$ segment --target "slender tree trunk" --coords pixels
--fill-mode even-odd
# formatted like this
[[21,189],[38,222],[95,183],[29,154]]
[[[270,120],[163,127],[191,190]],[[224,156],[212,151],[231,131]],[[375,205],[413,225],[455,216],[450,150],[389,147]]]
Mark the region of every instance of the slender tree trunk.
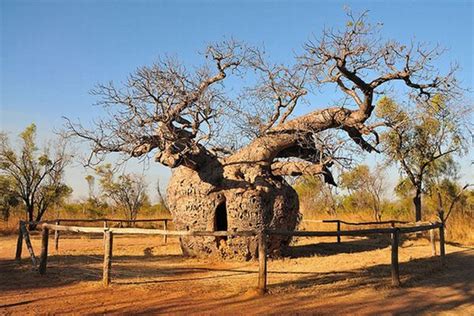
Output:
[[[35,219],[33,220],[37,222],[41,221],[41,220],[43,216],[47,210],[49,206],[49,204],[39,203],[41,204],[37,205],[37,213]],[[38,225],[30,225],[30,229],[36,229],[36,226]],[[34,208],[34,205],[33,206]]]
[[381,205],[380,198],[376,196],[374,198],[374,213],[375,221],[376,221],[380,222],[382,218],[381,209]]
[[417,221],[421,221],[422,219],[422,210],[421,199],[421,195],[422,193],[420,188],[417,188],[416,191],[415,196],[413,199],[413,200],[415,207],[415,220]]
[[[34,221],[34,205],[32,204],[27,204],[26,206],[26,210],[28,221],[30,222]],[[34,230],[36,227],[37,226],[33,224],[29,224],[29,228],[30,230]]]

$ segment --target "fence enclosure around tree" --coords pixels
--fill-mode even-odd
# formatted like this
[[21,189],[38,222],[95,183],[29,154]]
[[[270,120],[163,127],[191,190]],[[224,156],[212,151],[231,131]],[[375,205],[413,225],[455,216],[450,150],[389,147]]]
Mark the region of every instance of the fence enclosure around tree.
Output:
[[[338,220],[307,220],[308,222],[329,223],[336,223],[336,231],[294,231],[272,230],[226,231],[176,231],[167,229],[167,223],[170,219],[123,220],[115,219],[57,219],[52,221],[34,222],[20,221],[18,239],[15,259],[20,263],[24,241],[30,254],[32,262],[34,268],[38,268],[40,274],[45,274],[47,267],[49,236],[50,229],[55,232],[54,238],[56,252],[59,248],[59,240],[60,232],[71,232],[89,234],[103,234],[104,244],[103,283],[107,287],[111,282],[111,271],[113,260],[113,240],[115,235],[161,235],[166,244],[168,236],[177,237],[183,236],[230,237],[249,237],[258,236],[258,258],[259,262],[258,275],[258,289],[260,293],[265,293],[267,289],[267,260],[268,254],[266,240],[268,235],[281,235],[299,237],[336,237],[337,243],[341,243],[341,236],[356,236],[361,237],[379,234],[391,235],[391,285],[400,287],[400,278],[398,256],[399,241],[402,234],[415,233],[425,231],[429,231],[430,240],[432,249],[432,254],[436,255],[435,229],[439,229],[439,243],[441,264],[444,264],[445,254],[444,223],[440,222],[429,223],[425,222],[410,223],[399,221],[371,222],[355,223]],[[39,261],[36,257],[30,239],[27,224],[41,225],[41,253]],[[109,227],[109,223],[163,222],[163,229]],[[341,230],[341,224],[357,226],[379,224],[390,224],[390,228],[378,228],[351,230]],[[103,227],[89,227],[65,225],[60,224],[73,222],[98,223],[103,222]],[[396,227],[396,224],[412,225],[403,227]]]

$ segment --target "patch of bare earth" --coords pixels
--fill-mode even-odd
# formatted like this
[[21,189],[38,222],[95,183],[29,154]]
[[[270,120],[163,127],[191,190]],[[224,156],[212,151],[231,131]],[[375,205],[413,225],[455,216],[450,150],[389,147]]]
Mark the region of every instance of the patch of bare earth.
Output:
[[[389,241],[385,239],[346,238],[341,244],[334,243],[334,238],[298,239],[285,258],[269,261],[269,293],[261,297],[255,294],[258,267],[256,262],[224,262],[183,258],[176,239],[170,239],[166,246],[160,237],[114,237],[114,250],[112,284],[107,290],[101,284],[103,238],[84,238],[71,235],[61,238],[59,254],[51,248],[46,275],[40,276],[37,271],[32,271],[26,249],[21,266],[13,261],[16,240],[14,236],[0,238],[0,315],[55,314],[125,314],[291,314],[400,314],[409,313],[474,315],[474,248],[447,245],[447,266],[442,268],[438,257],[431,257],[431,248],[426,240],[404,240],[399,252],[402,288],[390,288],[390,252]],[[39,253],[40,246],[39,235],[32,237],[33,246]]]

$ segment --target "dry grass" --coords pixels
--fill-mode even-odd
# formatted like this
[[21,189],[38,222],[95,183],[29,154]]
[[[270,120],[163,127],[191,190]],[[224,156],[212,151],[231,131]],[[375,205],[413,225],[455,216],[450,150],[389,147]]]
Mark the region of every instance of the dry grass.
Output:
[[[467,245],[474,245],[474,217],[468,213],[462,214],[453,213],[450,217],[447,222],[445,231],[446,235],[446,241]],[[315,212],[308,212],[311,216],[303,216],[303,219],[338,219],[350,222],[370,222],[374,221],[372,214],[369,212],[365,212],[361,211],[356,213],[347,212],[341,213],[336,216],[330,216],[326,214],[319,214]],[[335,224],[327,223],[308,223],[303,221],[299,227],[307,230],[311,229],[316,230],[335,230]],[[381,220],[390,220],[411,221],[414,219],[408,214],[395,217],[386,217]],[[424,218],[428,221],[436,221],[438,217],[434,214],[426,214]],[[354,229],[356,226],[347,226],[343,225],[341,229]]]
[[[16,213],[11,216],[8,221],[4,221],[0,220],[0,236],[7,236],[13,234],[17,234],[18,230],[18,224],[20,220],[25,220],[25,215]],[[64,213],[59,214],[59,218],[76,219],[93,219],[93,217],[84,216],[84,214],[80,213]],[[135,224],[135,227],[150,228],[163,228],[163,222],[146,222],[144,223],[139,223]],[[148,219],[167,218],[171,219],[170,215],[165,213],[161,214],[146,214],[137,218],[139,219]],[[58,218],[58,216],[54,216],[57,212],[52,211],[44,217],[43,220],[52,220]],[[109,215],[104,217],[110,218],[117,219],[125,219],[122,214],[117,214],[115,215]],[[87,226],[93,226],[102,227],[103,223],[97,222],[99,223],[87,223]],[[168,229],[173,229],[173,223],[168,221]],[[85,224],[81,222],[80,226],[85,226]],[[117,223],[111,225],[119,225]]]
[[7,221],[0,220],[0,236],[6,236],[10,235],[15,234],[18,232],[18,226],[19,220],[24,219],[18,216],[11,216],[9,220]]
[[[466,214],[453,213],[448,220],[446,230],[446,241],[467,245],[474,245],[474,219],[472,215]],[[316,212],[308,212],[302,219],[339,219],[351,222],[361,222],[374,221],[371,212],[361,212],[354,213],[348,212],[341,213],[334,217],[327,214],[320,214]],[[24,216],[17,214],[13,214],[10,218],[8,222],[0,221],[0,235],[5,236],[18,233],[18,223],[20,219],[24,219]],[[335,230],[335,224],[322,224],[312,223],[308,227],[308,223],[302,222],[299,229],[328,230]],[[87,218],[81,213],[64,213],[59,216],[63,218],[82,219]],[[146,214],[139,217],[140,219],[161,218],[170,218],[169,214]],[[161,228],[163,223],[138,223],[135,227],[152,228]],[[396,217],[384,218],[382,220],[395,219],[393,220],[411,221],[410,213]],[[436,214],[426,214],[425,219],[435,221],[436,219]],[[55,219],[57,212],[51,212],[43,219]],[[119,214],[107,217],[114,218],[124,218]],[[173,229],[172,222],[168,224],[169,229]],[[355,227],[343,227],[343,229],[352,229]],[[101,226],[100,223],[90,224],[91,225]]]
[[[160,237],[133,237],[117,236],[114,243],[114,256],[112,270],[112,287],[105,289],[101,287],[102,251],[102,238],[83,238],[77,235],[67,235],[61,240],[59,254],[51,250],[46,276],[40,276],[31,267],[27,257],[20,266],[11,261],[15,245],[15,236],[0,237],[0,315],[51,314],[137,314],[292,314],[409,314],[418,313],[425,314],[448,313],[463,315],[472,314],[474,294],[472,288],[473,266],[469,265],[474,255],[473,250],[447,245],[449,269],[442,269],[438,258],[431,256],[429,244],[424,240],[404,240],[400,252],[402,288],[396,289],[390,287],[390,249],[385,239],[343,238],[343,244],[336,244],[333,238],[302,238],[295,242],[286,258],[269,260],[268,269],[269,295],[255,296],[258,266],[257,262],[221,262],[184,258],[175,239],[164,245]],[[40,235],[32,234],[33,248],[40,249]]]
[[474,245],[474,217],[466,214],[453,214],[448,220],[446,227],[447,240],[467,245]]

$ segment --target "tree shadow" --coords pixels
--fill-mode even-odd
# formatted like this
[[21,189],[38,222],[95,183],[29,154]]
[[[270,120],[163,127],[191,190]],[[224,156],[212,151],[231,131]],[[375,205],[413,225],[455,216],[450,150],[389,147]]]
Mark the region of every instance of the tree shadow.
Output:
[[[388,298],[376,297],[367,301],[363,298],[347,304],[333,303],[331,299],[324,300],[323,304],[326,313],[356,313],[362,308],[371,307],[373,314],[387,313],[394,314],[437,312],[449,311],[457,307],[472,303],[474,299],[472,288],[474,276],[473,266],[468,264],[474,259],[473,251],[453,253],[447,256],[447,266],[443,268],[438,257],[418,259],[401,264],[400,267],[403,284],[402,288],[390,288],[390,265],[384,264],[350,271],[319,273],[306,272],[300,273],[301,277],[295,280],[270,284],[269,289],[271,295],[263,297],[244,298],[241,296],[217,298],[211,301],[207,299],[193,301],[192,307],[183,303],[190,300],[184,295],[163,302],[160,306],[150,307],[139,307],[133,312],[146,313],[180,313],[194,311],[212,311],[224,305],[230,309],[233,305],[236,310],[243,310],[241,305],[246,308],[256,308],[265,304],[270,305],[273,313],[283,312],[292,313],[314,313],[317,309],[306,306],[328,295],[320,291],[305,291],[306,296],[295,295],[295,290],[313,287],[324,289],[325,285],[332,286],[337,285],[337,292],[329,293],[331,298],[344,298],[352,293],[368,287],[379,289],[390,289],[390,294]],[[430,292],[424,293],[406,292],[412,287],[421,286],[436,292],[437,288],[448,287],[457,291],[462,295],[455,296],[445,296],[443,303],[436,303],[438,298]],[[386,300],[395,300],[397,304],[388,304]],[[124,308],[119,308],[114,312],[124,312]],[[270,280],[273,273],[270,269],[269,276]],[[435,298],[427,301],[426,297]],[[278,272],[291,274],[293,272]],[[254,304],[249,306],[249,302]]]
[[[6,260],[0,261],[0,292],[14,291],[20,289],[31,289],[46,288],[76,284],[83,281],[100,281],[102,278],[102,269],[103,255],[48,255],[47,270],[45,275],[40,275],[37,269],[33,268],[30,258],[23,258],[19,264],[13,260]],[[157,262],[173,261],[179,263],[186,259],[180,255],[145,256],[119,255],[113,257],[113,269],[112,267],[113,278],[129,277],[134,274],[138,277],[158,277],[172,274],[177,275],[191,271],[181,271],[170,268],[159,268],[150,265]]]
[[376,250],[385,248],[390,246],[390,239],[385,236],[372,236],[368,238],[353,239],[351,240],[345,240],[340,243],[334,242],[322,242],[311,244],[288,246],[282,253],[283,257],[296,258],[300,258],[318,256],[329,256],[344,253],[356,253]]
[[[272,298],[272,310],[279,311],[310,313],[315,311],[309,307],[311,301],[319,301],[328,294],[335,297],[342,297],[365,288],[390,289],[390,264],[381,264],[359,269],[335,272],[313,272],[274,271],[270,260],[268,273],[270,295],[263,297],[242,298],[231,289],[228,295],[217,295],[215,300],[205,299],[186,298],[189,294],[188,288],[209,287],[208,283],[199,284],[189,287],[190,282],[198,282],[204,280],[219,280],[217,289],[226,293],[226,288],[237,278],[257,273],[256,265],[249,269],[247,264],[224,263],[214,267],[209,262],[193,261],[180,255],[171,255],[147,257],[125,255],[127,256],[114,256],[112,268],[112,285],[180,284],[183,294],[160,302],[160,307],[147,304],[135,308],[136,298],[125,308],[123,303],[115,312],[133,311],[143,313],[196,311],[194,305],[188,305],[184,302],[196,303],[204,310],[211,310],[225,304],[238,310],[239,304],[258,303],[268,297]],[[446,255],[447,267],[442,267],[439,257],[418,259],[400,264],[402,288],[390,290],[390,299],[403,298],[403,303],[394,310],[389,310],[381,299],[370,303],[381,313],[439,312],[448,310],[474,301],[472,286],[474,280],[473,249]],[[102,274],[102,255],[88,255],[70,256],[52,255],[49,259],[47,272],[42,277],[27,264],[18,265],[12,261],[0,261],[0,292],[6,294],[10,291],[50,288],[74,284],[85,281],[101,282]],[[462,294],[459,298],[451,299],[445,304],[433,305],[410,292],[407,298],[405,291],[419,286],[430,289],[448,287]],[[344,313],[357,313],[358,309],[369,304],[361,301],[344,307]],[[7,308],[30,303],[29,301],[19,301],[3,307]],[[327,308],[334,308],[334,312],[340,311],[341,306],[332,306],[329,299],[325,304]],[[271,281],[278,275],[288,275],[289,279],[279,277],[277,283]],[[256,283],[248,283],[248,289],[256,287]],[[91,289],[89,293],[96,293],[97,289]],[[302,295],[294,295],[299,290]],[[326,289],[333,289],[327,294]]]
[[[404,295],[403,289],[420,286],[432,289],[448,287],[457,291],[463,298],[443,304],[434,305],[430,302],[424,303],[409,297],[404,298],[407,303],[395,312],[399,314],[417,312],[437,312],[446,311],[462,305],[474,302],[474,293],[473,289],[474,279],[474,253],[472,249],[464,251],[453,253],[446,256],[444,267],[439,257],[422,258],[400,263],[400,276],[402,284],[401,291],[394,290],[391,294],[392,299]],[[268,291],[277,293],[284,292],[288,289],[294,290],[327,285],[338,282],[337,287],[337,292],[350,293],[365,287],[371,287],[377,289],[383,289],[390,288],[391,268],[390,264],[381,264],[362,269],[342,272],[317,273],[303,276],[295,280],[286,281],[270,285]],[[339,282],[349,280],[351,282]],[[290,305],[296,303],[291,301]],[[357,312],[356,308],[353,312]]]
[[[223,307],[227,310],[240,311],[241,313],[306,314],[322,313],[327,314],[359,314],[363,310],[362,314],[393,314],[434,313],[448,311],[474,302],[474,296],[472,286],[474,275],[473,266],[469,264],[474,260],[474,253],[472,251],[449,254],[446,259],[448,265],[443,268],[438,257],[417,259],[400,265],[403,286],[399,288],[392,288],[388,285],[390,281],[390,266],[385,264],[349,271],[320,273],[312,272],[302,272],[297,280],[271,283],[273,272],[269,270],[269,289],[270,295],[249,297],[241,294],[217,296],[212,299],[191,296],[184,292],[155,304],[149,304],[145,306],[119,307],[108,312],[143,314],[166,313],[187,313],[191,312],[210,313]],[[350,297],[348,296],[367,287],[371,287],[389,294]],[[455,290],[457,294],[446,294],[436,296],[436,289],[444,287]],[[303,295],[298,295],[297,290],[314,287],[314,290],[303,291]],[[416,291],[415,287],[423,287],[423,290]],[[279,273],[293,273],[288,271]]]

